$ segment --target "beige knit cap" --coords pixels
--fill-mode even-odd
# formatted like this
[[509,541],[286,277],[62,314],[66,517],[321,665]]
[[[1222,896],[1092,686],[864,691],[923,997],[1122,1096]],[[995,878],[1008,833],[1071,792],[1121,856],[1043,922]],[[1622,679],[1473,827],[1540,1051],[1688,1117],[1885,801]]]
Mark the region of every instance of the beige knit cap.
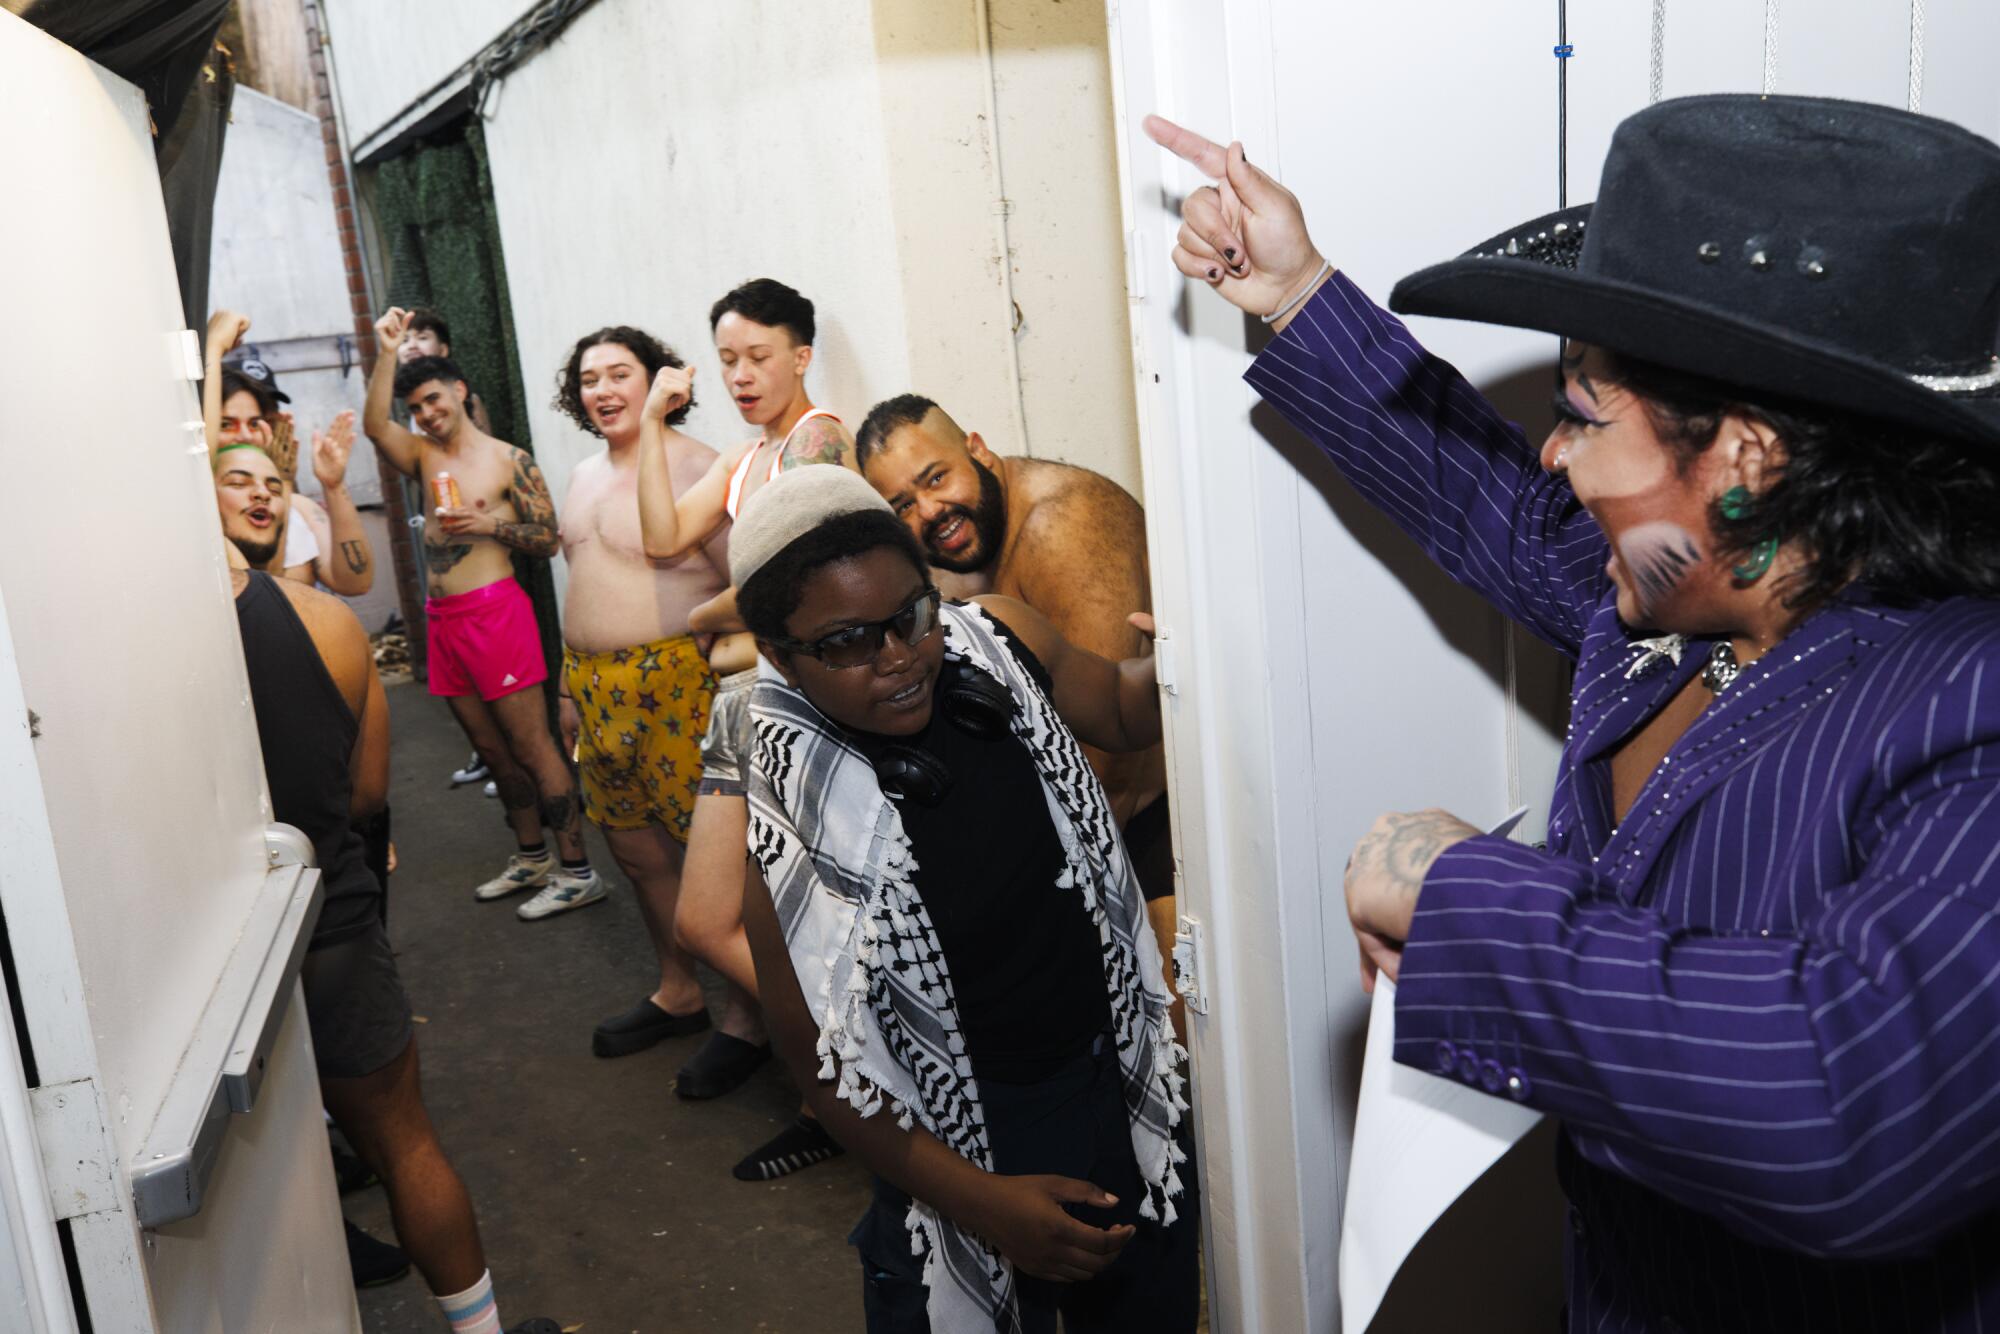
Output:
[[730,580],[739,589],[760,569],[795,540],[834,517],[875,509],[894,516],[890,507],[866,480],[844,465],[811,465],[784,472],[761,487],[744,505],[729,534]]

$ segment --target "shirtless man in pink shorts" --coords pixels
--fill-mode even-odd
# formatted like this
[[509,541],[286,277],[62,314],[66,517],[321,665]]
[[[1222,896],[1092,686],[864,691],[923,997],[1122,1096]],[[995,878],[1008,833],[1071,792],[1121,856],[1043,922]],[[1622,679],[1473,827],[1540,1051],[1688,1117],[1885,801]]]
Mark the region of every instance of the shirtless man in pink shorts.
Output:
[[[540,470],[527,452],[481,432],[466,412],[468,384],[452,362],[436,356],[401,362],[397,353],[408,329],[409,313],[392,307],[376,324],[378,351],[364,411],[364,431],[398,470],[419,480],[433,506],[423,545],[431,592],[427,612],[431,693],[445,698],[471,743],[490,768],[519,848],[504,871],[474,889],[477,900],[493,900],[531,889],[541,891],[516,910],[520,919],[534,920],[603,900],[606,888],[587,862],[576,782],[549,729],[542,686],[548,675],[532,604],[513,576],[512,552],[548,559],[559,547],[555,511]],[[391,394],[403,400],[421,434],[392,422]],[[458,492],[456,505],[439,504],[439,479],[447,476]],[[544,839],[545,827],[556,843],[553,854]]]

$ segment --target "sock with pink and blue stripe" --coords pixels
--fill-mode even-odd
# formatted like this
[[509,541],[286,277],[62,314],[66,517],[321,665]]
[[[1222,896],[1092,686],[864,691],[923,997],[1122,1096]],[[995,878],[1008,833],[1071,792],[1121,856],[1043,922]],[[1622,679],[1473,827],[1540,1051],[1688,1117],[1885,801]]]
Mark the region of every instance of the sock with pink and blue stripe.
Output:
[[497,1312],[490,1270],[484,1272],[476,1284],[460,1293],[437,1298],[454,1334],[504,1334]]

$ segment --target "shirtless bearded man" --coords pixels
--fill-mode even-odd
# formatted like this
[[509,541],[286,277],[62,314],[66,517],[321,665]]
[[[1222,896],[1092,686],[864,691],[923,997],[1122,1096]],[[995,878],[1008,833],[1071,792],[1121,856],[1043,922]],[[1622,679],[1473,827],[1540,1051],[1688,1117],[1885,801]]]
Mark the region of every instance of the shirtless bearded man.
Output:
[[[1113,662],[1149,651],[1145,639],[1126,619],[1133,610],[1151,611],[1143,510],[1132,496],[1100,473],[1057,462],[998,455],[926,397],[907,393],[874,406],[859,431],[858,467],[923,545],[945,591],[956,598],[991,593],[1019,599],[1044,615],[1067,640]],[[1140,882],[1163,958],[1171,958],[1175,919],[1163,749],[1159,745],[1118,756],[1084,747],[1106,790]]]
[[[433,500],[438,475],[449,474],[461,503],[436,508],[423,542],[431,592],[427,607],[431,693],[445,698],[474,747],[490,768],[520,848],[504,872],[474,889],[476,898],[489,901],[539,886],[541,891],[516,911],[526,921],[601,901],[606,891],[585,857],[576,785],[548,727],[541,688],[547,674],[532,606],[513,576],[511,552],[549,559],[558,547],[555,510],[542,475],[530,455],[481,431],[466,414],[467,383],[452,363],[440,357],[398,362],[409,314],[393,307],[376,324],[378,351],[364,412],[364,430],[399,471],[418,479]],[[393,385],[422,435],[396,424],[389,416]],[[559,867],[543,840],[544,825],[554,834]]]
[[[709,1026],[709,1020],[692,959],[674,939],[673,926],[715,678],[688,627],[688,613],[726,588],[727,554],[722,534],[672,560],[650,560],[644,552],[637,499],[642,416],[656,375],[671,383],[686,373],[679,357],[643,330],[619,325],[588,334],[575,345],[560,376],[554,405],[607,446],[573,470],[563,508],[562,543],[570,574],[564,610],[565,663],[559,688],[564,746],[578,757],[584,811],[603,831],[613,856],[632,882],[659,961],[659,986],[627,1012],[602,1021],[593,1033],[593,1052],[602,1057],[622,1056]],[[663,461],[678,487],[692,487],[715,462],[715,451],[675,429],[693,404],[684,391],[678,406],[663,415]],[[753,1011],[725,1013],[725,1024],[741,1029],[759,1022]],[[749,1003],[732,987],[732,1012]]]
[[[697,482],[684,488],[666,464],[667,417],[688,385],[685,372],[664,371],[647,411],[640,456],[640,513],[646,554],[658,560],[682,557],[709,541],[765,483],[794,467],[820,463],[851,466],[852,439],[831,412],[814,406],[805,387],[817,325],[811,300],[778,281],[758,278],[735,289],[714,304],[710,321],[724,379],[741,416],[759,434],[723,453]],[[757,673],[754,644],[735,618],[733,589],[695,612],[690,624],[699,632],[725,633],[710,655],[720,679],[703,748],[704,768],[674,933],[683,945],[729,980],[732,998],[755,1000],[756,978],[741,920],[749,822],[744,794],[749,742],[748,695]],[[717,1033],[677,1076],[676,1092],[686,1098],[715,1098],[739,1085],[770,1054],[757,1010],[732,1004]],[[803,1117],[735,1166],[738,1179],[768,1180],[830,1157],[839,1149],[811,1117]]]

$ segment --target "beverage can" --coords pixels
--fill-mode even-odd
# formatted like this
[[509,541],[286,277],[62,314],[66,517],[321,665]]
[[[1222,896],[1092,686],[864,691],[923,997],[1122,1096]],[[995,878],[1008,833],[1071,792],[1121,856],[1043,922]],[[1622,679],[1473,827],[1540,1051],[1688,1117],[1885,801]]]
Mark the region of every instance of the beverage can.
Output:
[[448,472],[438,472],[432,479],[433,494],[437,508],[444,509],[457,509],[462,507],[461,494],[456,480]]

